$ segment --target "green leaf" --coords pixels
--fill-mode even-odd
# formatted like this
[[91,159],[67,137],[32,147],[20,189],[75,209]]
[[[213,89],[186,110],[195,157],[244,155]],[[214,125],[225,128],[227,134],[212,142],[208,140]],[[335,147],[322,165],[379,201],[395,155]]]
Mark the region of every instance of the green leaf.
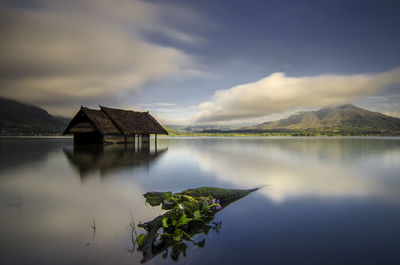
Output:
[[193,215],[195,220],[198,219],[202,218],[201,217],[200,212],[201,211],[197,210],[195,211],[194,211]]
[[141,247],[143,245],[144,241],[144,240],[146,236],[145,234],[140,234],[136,239],[136,241],[139,247]]
[[177,226],[181,226],[186,224],[188,221],[186,217],[186,214],[184,213],[183,212],[177,223]]
[[185,213],[183,213],[178,221],[176,225],[177,227],[182,226],[193,220],[193,218],[188,218]]
[[202,210],[204,211],[208,211],[209,206],[209,202],[208,204],[207,200],[203,200],[205,201],[202,201]]
[[167,222],[168,218],[163,218],[162,220],[162,224],[164,228],[167,228],[168,226]]
[[184,210],[184,206],[182,204],[178,204],[178,206],[180,210]]
[[173,235],[173,239],[176,241],[181,241],[182,237],[182,232],[179,230],[175,230]]

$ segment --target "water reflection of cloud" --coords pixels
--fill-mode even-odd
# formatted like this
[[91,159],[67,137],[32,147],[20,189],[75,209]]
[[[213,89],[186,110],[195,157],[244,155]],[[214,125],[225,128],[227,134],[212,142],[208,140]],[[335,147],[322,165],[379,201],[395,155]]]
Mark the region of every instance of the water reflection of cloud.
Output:
[[[211,145],[206,147],[191,145],[192,151],[202,169],[214,173],[218,179],[238,187],[251,187],[263,185],[271,185],[261,191],[264,195],[276,202],[281,202],[287,199],[305,196],[330,197],[344,197],[349,196],[363,198],[361,197],[375,196],[386,197],[398,200],[396,186],[392,186],[382,174],[399,170],[400,150],[393,142],[382,142],[380,146],[366,140],[349,143],[346,139],[345,143],[339,139],[334,140],[302,139],[293,140],[285,139],[288,141],[282,145],[274,141],[251,142],[244,144],[233,141],[215,145]],[[368,164],[373,164],[373,170],[369,169]]]
[[66,138],[46,137],[32,139],[28,137],[18,137],[14,138],[0,138],[0,149],[6,151],[0,152],[0,169],[1,177],[7,176],[7,172],[14,170],[19,170],[23,167],[29,167],[41,163],[50,157],[54,153],[58,152],[60,145],[70,143],[71,139]]

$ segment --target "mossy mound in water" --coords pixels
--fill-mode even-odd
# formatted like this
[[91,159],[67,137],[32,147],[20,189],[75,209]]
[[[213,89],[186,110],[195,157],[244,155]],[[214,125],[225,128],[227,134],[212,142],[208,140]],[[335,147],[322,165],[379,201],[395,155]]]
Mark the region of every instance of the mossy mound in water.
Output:
[[222,206],[223,206],[241,198],[258,189],[254,189],[245,190],[241,189],[226,189],[214,187],[200,187],[202,188],[190,189],[186,190],[181,193],[183,195],[187,195],[193,197],[211,197],[219,200]]
[[211,227],[209,224],[214,218],[215,213],[224,208],[231,203],[258,189],[241,190],[239,189],[225,189],[213,187],[202,187],[195,189],[189,189],[180,193],[164,192],[149,192],[143,195],[146,199],[146,203],[152,206],[157,206],[161,205],[162,209],[167,211],[162,215],[157,217],[151,221],[137,225],[147,230],[146,234],[139,235],[136,242],[139,246],[139,250],[143,252],[144,261],[151,259],[153,256],[158,254],[172,246],[173,248],[178,244],[184,244],[181,240],[189,240],[201,248],[204,244],[205,240],[198,242],[191,240],[194,235],[202,232],[206,234]]
[[147,193],[143,195],[146,199],[146,203],[150,204],[152,206],[156,206],[160,205],[163,201],[168,199],[172,197],[172,192],[147,192]]

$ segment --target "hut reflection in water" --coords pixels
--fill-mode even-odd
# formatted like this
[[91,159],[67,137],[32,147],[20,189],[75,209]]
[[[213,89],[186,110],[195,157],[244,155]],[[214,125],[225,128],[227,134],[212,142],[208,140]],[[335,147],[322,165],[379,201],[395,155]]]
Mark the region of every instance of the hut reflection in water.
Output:
[[66,147],[63,148],[64,153],[68,160],[78,172],[82,180],[94,173],[99,172],[100,176],[105,176],[117,171],[133,168],[139,168],[143,167],[148,168],[151,164],[156,162],[169,148],[157,149],[151,149],[149,144],[142,144],[138,145],[130,144],[123,145],[115,144],[113,145],[78,145]]

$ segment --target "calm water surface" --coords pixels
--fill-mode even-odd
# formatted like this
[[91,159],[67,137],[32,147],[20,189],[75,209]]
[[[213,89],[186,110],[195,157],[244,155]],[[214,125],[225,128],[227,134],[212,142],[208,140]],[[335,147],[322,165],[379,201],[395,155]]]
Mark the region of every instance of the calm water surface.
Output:
[[[140,264],[142,256],[132,245],[130,230],[131,215],[136,223],[148,221],[163,212],[157,207],[146,206],[142,194],[151,191],[178,191],[203,186],[214,186],[230,188],[249,188],[268,185],[262,189],[230,205],[216,215],[216,221],[223,222],[220,228],[194,237],[199,240],[205,239],[205,246],[200,248],[187,241],[186,256],[182,252],[175,262],[171,257],[171,251],[156,256],[147,264],[399,264],[400,256],[400,138],[159,138],[157,152],[152,144],[150,150],[125,149],[119,146],[104,149],[94,148],[73,149],[72,139],[4,139],[0,140],[0,264]],[[92,229],[94,219],[97,230]]]

